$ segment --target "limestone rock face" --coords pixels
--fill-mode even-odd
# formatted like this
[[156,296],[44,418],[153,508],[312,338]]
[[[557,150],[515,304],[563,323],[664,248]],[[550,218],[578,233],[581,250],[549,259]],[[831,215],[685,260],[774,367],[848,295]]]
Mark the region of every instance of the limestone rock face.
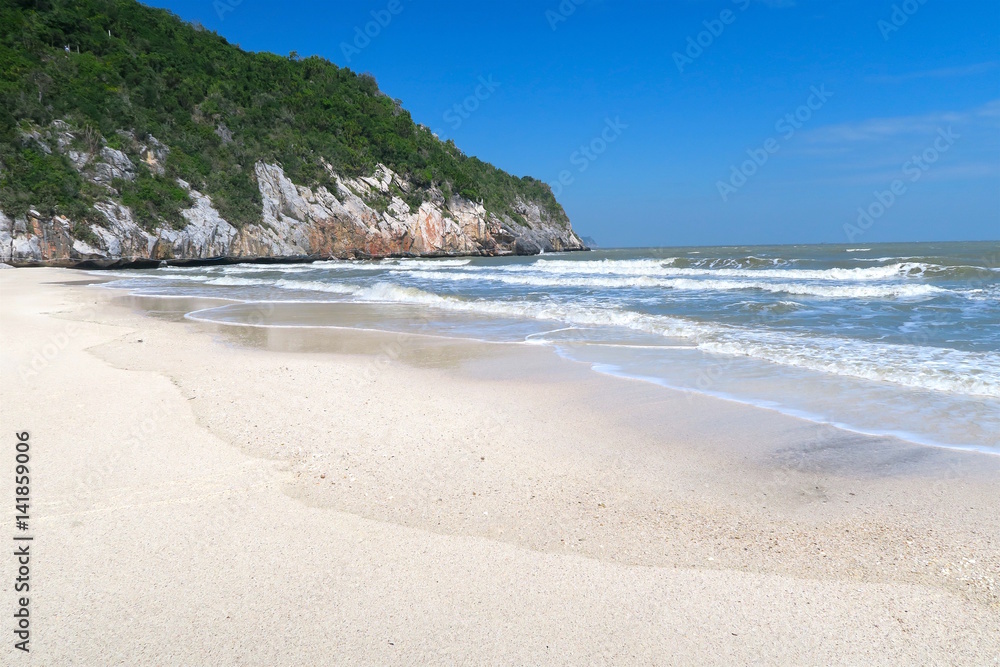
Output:
[[147,142],[140,146],[139,152],[143,160],[155,174],[160,176],[164,175],[164,166],[169,150],[166,146],[151,136]]
[[115,179],[135,180],[135,167],[123,152],[104,146],[100,153],[101,160],[94,165],[94,181],[108,187]]
[[[10,263],[72,265],[83,261],[98,262],[224,258],[245,259],[313,256],[318,257],[359,258],[405,255],[423,256],[532,254],[585,248],[568,223],[552,220],[536,202],[516,201],[512,206],[524,223],[490,213],[480,204],[457,196],[447,199],[437,187],[419,191],[414,184],[380,164],[370,176],[346,179],[327,166],[335,192],[321,186],[315,189],[292,183],[280,165],[258,162],[253,170],[262,200],[261,223],[239,225],[224,219],[209,198],[182,180],[177,183],[187,191],[194,205],[180,213],[186,223],[180,230],[165,223],[154,229],[140,227],[129,208],[119,202],[114,184],[117,179],[134,180],[137,167],[124,152],[106,146],[89,152],[70,149],[74,136],[64,122],[59,124],[54,148],[66,154],[82,175],[107,191],[107,197],[94,206],[104,223],[77,226],[62,216],[46,217],[33,210],[16,220],[0,210],[0,261]],[[139,158],[155,173],[161,174],[169,149],[151,136],[140,145]],[[417,208],[402,199],[416,193],[423,197]]]

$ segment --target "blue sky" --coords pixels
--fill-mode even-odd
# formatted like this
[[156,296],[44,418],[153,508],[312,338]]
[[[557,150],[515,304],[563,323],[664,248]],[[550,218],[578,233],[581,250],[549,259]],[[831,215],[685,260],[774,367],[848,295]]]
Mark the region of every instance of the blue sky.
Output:
[[[483,2],[382,0],[336,3],[301,0],[157,0],[153,3],[216,31],[245,49],[321,56],[359,72],[371,72],[388,95],[400,99],[416,120],[453,139],[462,150],[519,175],[531,175],[551,183],[577,230],[605,246],[971,240],[1000,238],[1000,2],[993,0],[681,0],[654,2],[571,0]],[[373,38],[357,37],[367,27]]]

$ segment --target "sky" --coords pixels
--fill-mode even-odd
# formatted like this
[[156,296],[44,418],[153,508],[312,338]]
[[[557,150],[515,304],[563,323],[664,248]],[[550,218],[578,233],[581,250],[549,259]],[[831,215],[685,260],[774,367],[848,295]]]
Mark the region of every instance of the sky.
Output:
[[996,0],[587,0],[490,1],[364,0],[348,3],[307,0],[153,0],[189,21],[197,21],[247,50],[322,56],[341,66],[373,74],[384,92],[400,100],[416,121],[453,140],[460,149],[519,176],[530,175],[550,183],[577,231],[604,247],[631,246],[886,242],[1000,239],[1000,3]]

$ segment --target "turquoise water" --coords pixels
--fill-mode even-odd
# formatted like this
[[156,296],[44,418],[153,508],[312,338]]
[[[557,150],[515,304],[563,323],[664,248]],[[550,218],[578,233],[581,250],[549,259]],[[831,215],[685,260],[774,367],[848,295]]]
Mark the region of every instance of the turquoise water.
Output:
[[[118,272],[119,286],[149,294],[219,296],[235,300],[231,305],[190,314],[192,319],[277,326],[316,326],[344,324],[336,306],[345,302],[376,304],[365,317],[352,316],[348,326],[427,333],[548,346],[567,358],[591,364],[595,370],[750,403],[863,432],[895,435],[926,444],[974,448],[1000,453],[1000,242],[975,243],[769,246],[621,249],[524,257],[455,259],[399,259],[365,262],[329,261],[306,265],[239,265]],[[270,302],[265,312],[255,305]]]

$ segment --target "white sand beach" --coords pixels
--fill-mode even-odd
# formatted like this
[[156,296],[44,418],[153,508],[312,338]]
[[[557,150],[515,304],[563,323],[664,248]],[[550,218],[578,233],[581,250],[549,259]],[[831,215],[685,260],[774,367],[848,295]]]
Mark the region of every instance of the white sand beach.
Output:
[[[207,326],[139,309],[155,306],[91,284],[95,276],[61,269],[22,269],[0,272],[0,359],[6,540],[14,530],[14,432],[29,431],[32,445],[31,665],[606,664],[959,664],[1000,665],[1000,457],[866,436],[719,399],[603,376],[539,348],[351,331],[325,333]],[[11,665],[14,558],[2,558],[6,640],[0,662]]]

